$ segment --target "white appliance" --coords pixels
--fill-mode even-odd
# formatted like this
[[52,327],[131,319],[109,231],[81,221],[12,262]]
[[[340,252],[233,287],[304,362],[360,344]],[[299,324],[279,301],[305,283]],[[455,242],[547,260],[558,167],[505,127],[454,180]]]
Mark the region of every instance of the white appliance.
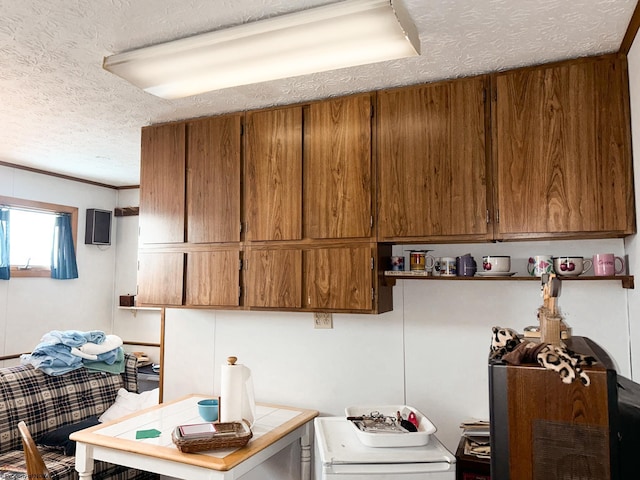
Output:
[[314,451],[315,449],[314,466],[315,480],[406,480],[455,480],[455,456],[445,448],[435,436],[431,434],[428,445],[416,447],[368,447],[360,442],[346,417],[317,417],[314,422],[315,430]]

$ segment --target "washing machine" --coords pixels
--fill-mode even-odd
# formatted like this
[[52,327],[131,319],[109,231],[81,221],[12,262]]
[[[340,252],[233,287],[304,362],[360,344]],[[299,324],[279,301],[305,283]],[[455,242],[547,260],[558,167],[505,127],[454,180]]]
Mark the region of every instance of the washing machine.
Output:
[[364,445],[357,436],[350,422],[344,417],[317,417],[314,422],[315,431],[314,452],[314,480],[455,480],[455,455],[448,451],[433,434],[426,445],[413,447],[372,447]]

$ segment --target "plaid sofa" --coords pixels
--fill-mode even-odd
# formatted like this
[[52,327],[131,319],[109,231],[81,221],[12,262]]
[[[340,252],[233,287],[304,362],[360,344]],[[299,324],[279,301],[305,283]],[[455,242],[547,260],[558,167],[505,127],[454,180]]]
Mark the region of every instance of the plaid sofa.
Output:
[[[98,417],[114,403],[118,390],[124,388],[132,392],[137,392],[137,359],[132,355],[125,355],[125,370],[121,375],[93,371],[83,368],[58,376],[50,376],[28,365],[0,368],[0,480],[27,479],[21,440],[17,425],[21,420],[26,423],[36,443],[45,434],[63,426],[77,423],[91,417]],[[61,451],[39,447],[52,478],[58,480],[76,480],[78,476],[75,470],[75,456],[65,456]],[[158,479],[157,475],[103,462],[95,462],[93,479],[105,479]]]

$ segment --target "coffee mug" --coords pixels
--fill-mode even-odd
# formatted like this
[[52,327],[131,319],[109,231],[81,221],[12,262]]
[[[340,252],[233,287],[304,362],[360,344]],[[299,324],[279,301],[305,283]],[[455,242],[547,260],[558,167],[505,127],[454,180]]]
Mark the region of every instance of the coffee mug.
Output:
[[475,260],[470,254],[466,254],[456,258],[456,275],[459,276],[473,277],[477,270],[477,265]]
[[390,259],[390,266],[392,271],[404,271],[405,267],[405,260],[404,256],[391,256]]
[[435,258],[432,256],[425,253],[431,250],[410,250],[410,271],[430,271],[433,269],[435,262]]
[[510,260],[510,256],[483,256],[483,264],[482,264],[484,272],[510,272],[511,265]]
[[554,273],[552,256],[548,255],[537,255],[529,258],[527,268],[529,275],[532,276],[540,277],[545,274]]
[[[611,253],[607,253],[605,254],[594,254],[593,259],[594,274],[597,276],[613,276],[624,272],[625,267],[625,263],[623,259]],[[616,262],[619,262],[620,268],[616,268]]]
[[441,276],[456,276],[456,259],[453,257],[440,257],[440,263],[439,272]]
[[556,274],[563,276],[577,276],[588,271],[592,266],[592,260],[581,257],[568,256],[553,257],[553,267]]
[[441,263],[441,258],[439,257],[435,257],[434,267],[433,268],[432,273],[434,276],[438,276],[440,275]]
[[198,412],[202,419],[206,422],[213,422],[218,420],[219,412],[219,405],[218,399],[206,399],[198,401]]

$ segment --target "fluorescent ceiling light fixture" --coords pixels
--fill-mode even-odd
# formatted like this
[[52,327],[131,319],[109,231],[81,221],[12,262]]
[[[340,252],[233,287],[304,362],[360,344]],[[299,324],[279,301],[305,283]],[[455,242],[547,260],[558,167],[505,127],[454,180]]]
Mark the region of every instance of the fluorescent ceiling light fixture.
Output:
[[106,57],[102,67],[154,95],[170,99],[185,97],[219,89],[291,77],[419,55],[420,44],[416,29],[403,7],[388,0],[348,0],[307,10],[172,41]]

